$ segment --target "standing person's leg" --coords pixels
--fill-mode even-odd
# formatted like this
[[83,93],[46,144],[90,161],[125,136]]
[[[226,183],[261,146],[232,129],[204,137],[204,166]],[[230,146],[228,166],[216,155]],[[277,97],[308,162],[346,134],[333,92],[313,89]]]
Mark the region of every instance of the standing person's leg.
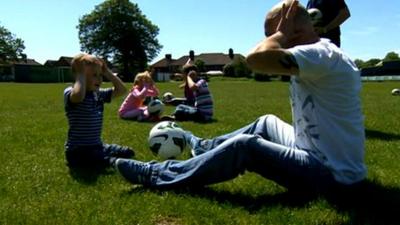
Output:
[[331,40],[336,46],[340,48],[341,47],[341,43],[340,36],[335,37],[331,38]]
[[241,134],[227,140],[211,151],[185,161],[170,160],[159,163],[152,162],[148,163],[144,163],[132,160],[117,159],[116,164],[117,170],[129,181],[133,183],[142,184],[154,187],[163,187],[167,188],[192,186],[196,187],[220,182],[232,179],[236,177],[247,170],[257,173],[282,185],[287,187],[312,188],[319,188],[334,183],[333,177],[327,168],[314,158],[306,151],[285,146],[270,142],[257,135],[251,135]]
[[329,39],[330,41],[338,47],[340,48],[341,46],[340,34],[332,33],[328,32],[328,33],[321,36],[321,37]]
[[186,138],[189,144],[192,149],[192,155],[195,156],[199,155],[216,147],[225,141],[231,138],[241,134],[254,134],[258,135],[262,137],[266,140],[279,144],[290,147],[294,147],[294,131],[293,127],[280,119],[274,115],[265,115],[260,117],[252,123],[228,134],[222,135],[218,137],[210,139],[204,139],[194,136],[191,132],[187,132]]

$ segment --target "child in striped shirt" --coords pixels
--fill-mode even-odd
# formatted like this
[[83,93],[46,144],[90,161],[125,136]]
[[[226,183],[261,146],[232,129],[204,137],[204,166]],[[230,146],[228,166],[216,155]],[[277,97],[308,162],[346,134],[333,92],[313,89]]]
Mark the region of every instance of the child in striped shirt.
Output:
[[192,64],[186,64],[183,68],[184,80],[190,91],[194,92],[195,101],[194,106],[190,106],[182,104],[178,105],[172,117],[163,117],[162,120],[167,120],[174,119],[180,121],[185,121],[189,120],[199,122],[209,122],[212,120],[213,112],[213,101],[212,96],[208,87],[208,83],[203,79],[198,78],[198,70],[196,66]]
[[[113,145],[104,144],[101,139],[101,135],[103,119],[104,103],[110,103],[111,99],[122,95],[127,91],[122,81],[109,70],[103,60],[87,54],[80,54],[75,56],[72,62],[72,70],[75,80],[73,86],[69,87],[64,90],[64,100],[65,110],[69,125],[67,141],[65,145],[65,151],[67,163],[70,168],[106,168],[116,157],[125,158],[130,158],[135,154],[130,148],[112,144]],[[112,82],[113,88],[102,89],[100,86],[102,84],[103,76]]]

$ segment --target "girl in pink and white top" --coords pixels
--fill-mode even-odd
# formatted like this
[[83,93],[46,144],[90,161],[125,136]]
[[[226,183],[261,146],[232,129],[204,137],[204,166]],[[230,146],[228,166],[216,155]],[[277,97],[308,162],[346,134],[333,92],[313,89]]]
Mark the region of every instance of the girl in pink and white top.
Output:
[[150,117],[149,113],[146,106],[144,104],[146,97],[153,97],[158,96],[159,92],[154,82],[151,77],[150,73],[146,71],[147,72],[138,73],[135,78],[132,89],[122,104],[119,109],[119,114],[120,118],[125,119],[132,119],[142,121],[149,119]]

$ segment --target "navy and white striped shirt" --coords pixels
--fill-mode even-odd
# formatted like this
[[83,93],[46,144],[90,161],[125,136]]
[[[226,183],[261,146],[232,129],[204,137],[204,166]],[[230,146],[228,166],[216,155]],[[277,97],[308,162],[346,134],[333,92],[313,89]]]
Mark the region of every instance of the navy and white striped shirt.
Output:
[[203,115],[206,120],[210,120],[212,118],[213,114],[213,99],[208,87],[208,83],[203,79],[199,79],[195,85],[199,88],[194,92],[195,98],[195,107],[197,108],[201,115]]
[[70,95],[72,91],[72,87],[69,87],[64,90],[64,102],[66,115],[68,119],[69,126],[68,135],[66,146],[77,146],[98,145],[102,145],[101,136],[103,118],[104,104],[106,101],[107,103],[111,102],[111,98],[113,90],[112,88],[100,89],[99,92],[87,92],[85,97],[83,101],[75,104],[70,101]]

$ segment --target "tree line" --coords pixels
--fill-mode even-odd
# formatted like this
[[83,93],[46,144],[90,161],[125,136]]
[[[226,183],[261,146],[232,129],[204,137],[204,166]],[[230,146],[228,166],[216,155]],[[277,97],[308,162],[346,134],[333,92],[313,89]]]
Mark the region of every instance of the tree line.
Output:
[[[93,11],[81,17],[77,26],[80,43],[82,51],[99,56],[118,68],[120,72],[120,76],[126,81],[130,81],[134,78],[134,74],[147,68],[149,62],[155,58],[161,50],[162,46],[157,39],[159,32],[159,28],[148,19],[141,11],[136,3],[133,3],[128,0],[107,0],[96,6]],[[26,59],[27,56],[23,52],[25,48],[23,39],[18,38],[7,29],[0,25],[0,64]],[[394,52],[390,52],[382,59],[375,58],[364,61],[356,58],[355,63],[360,69],[374,66],[382,61],[387,61],[400,60],[399,55]],[[234,70],[239,74],[250,72],[243,66],[240,60],[224,68],[224,72],[233,74]],[[198,66],[202,66],[201,61]]]
[[396,61],[400,60],[399,54],[393,51],[388,53],[387,53],[385,57],[383,59],[375,58],[370,59],[366,61],[364,61],[360,59],[356,59],[355,62],[358,68],[362,69],[364,68],[373,67],[380,63],[381,62]]
[[[133,80],[134,74],[147,68],[149,62],[155,58],[161,50],[162,46],[157,39],[159,32],[159,28],[150,21],[141,11],[136,3],[133,3],[128,0],[107,0],[94,7],[93,11],[81,17],[77,26],[81,51],[101,57],[111,64],[119,69],[119,74],[124,80],[129,81]],[[17,37],[4,27],[0,25],[0,64],[10,63],[27,58],[23,51],[25,48],[23,40]]]

